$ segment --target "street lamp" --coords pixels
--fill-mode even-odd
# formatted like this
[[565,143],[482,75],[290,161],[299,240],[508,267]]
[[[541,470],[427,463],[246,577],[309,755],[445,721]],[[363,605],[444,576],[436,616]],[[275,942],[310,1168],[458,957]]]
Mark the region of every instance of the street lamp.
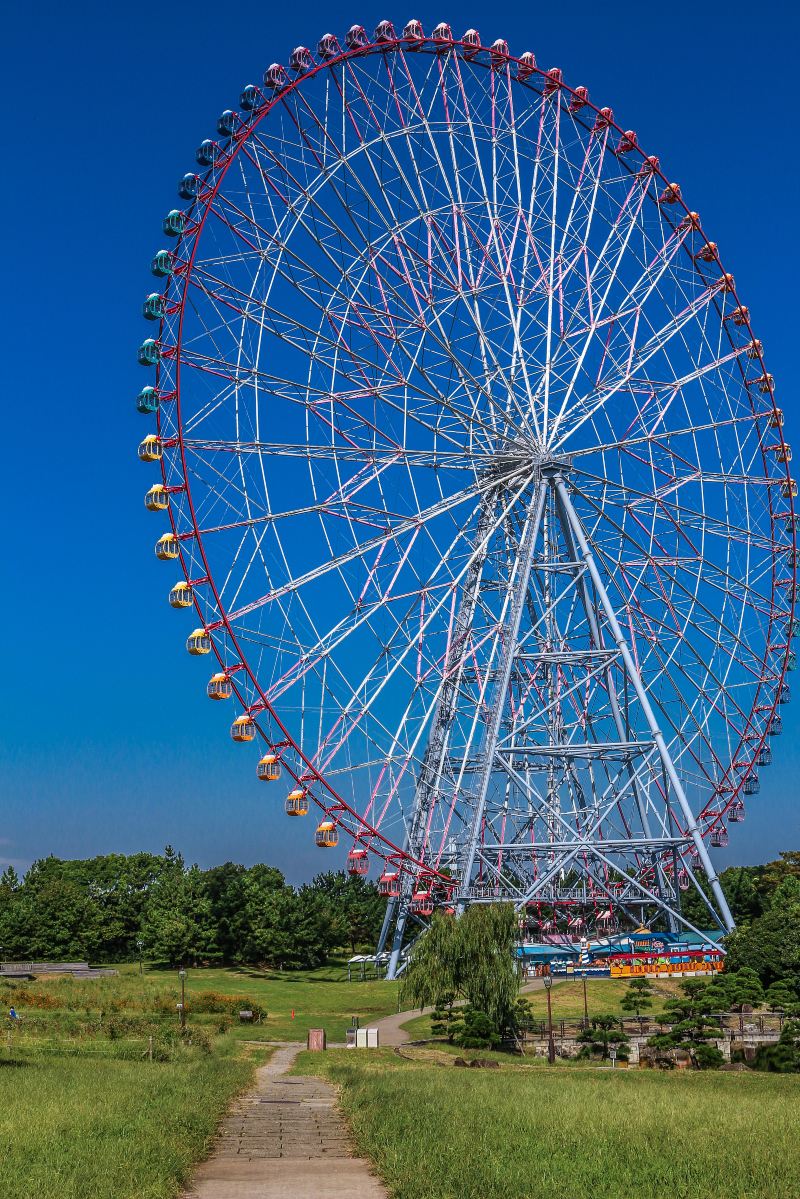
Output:
[[186,1023],[185,994],[185,990],[186,970],[182,966],[179,972],[179,977],[181,981],[180,1025],[181,1029],[185,1031]]
[[142,955],[143,945],[143,941],[140,937],[136,940],[136,944],[139,958],[139,969],[140,977],[143,973],[143,959]]
[[587,983],[586,974],[584,971],[583,976],[583,990],[584,1012],[584,1028],[588,1030],[589,1024],[587,990]]
[[548,1062],[551,1066],[555,1064],[555,1048],[553,1032],[551,997],[552,978],[549,974],[544,976],[544,984],[547,995],[548,1023]]

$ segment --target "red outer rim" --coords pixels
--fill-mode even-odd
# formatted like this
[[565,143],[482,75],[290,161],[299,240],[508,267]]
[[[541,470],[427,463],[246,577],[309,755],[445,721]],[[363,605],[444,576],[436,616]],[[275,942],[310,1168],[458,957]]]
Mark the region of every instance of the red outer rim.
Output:
[[[499,53],[484,45],[478,46],[459,40],[397,38],[387,41],[369,41],[364,46],[342,51],[333,58],[315,63],[309,70],[290,79],[248,119],[243,120],[214,167],[207,172],[206,179],[216,170],[214,184],[204,187],[194,204],[203,205],[202,215],[188,227],[179,241],[192,237],[190,256],[166,282],[164,296],[179,276],[183,276],[182,292],[169,311],[180,309],[176,344],[169,349],[175,361],[174,400],[181,469],[193,534],[179,533],[171,504],[168,509],[171,529],[180,542],[193,535],[205,570],[203,582],[209,587],[220,618],[214,626],[223,627],[239,662],[227,668],[216,639],[209,633],[215,655],[223,672],[234,675],[243,668],[261,702],[250,706],[232,677],[232,685],[244,711],[255,716],[265,710],[284,736],[281,742],[273,742],[254,719],[260,736],[271,749],[291,748],[307,769],[298,773],[285,763],[287,771],[327,816],[341,824],[340,813],[347,813],[357,826],[353,842],[363,842],[371,852],[400,869],[438,881],[449,892],[453,881],[410,855],[363,819],[336,791],[330,782],[317,770],[291,735],[273,706],[268,701],[236,638],[217,591],[196,519],[187,466],[180,411],[181,348],[186,297],[199,241],[212,204],[229,170],[245,141],[274,107],[318,73],[350,59],[370,55],[384,55],[413,47],[415,53],[441,54],[455,49],[471,64],[483,53],[489,60],[478,63],[490,71],[522,66],[526,74],[513,80],[523,87],[554,80],[549,72],[508,53],[504,67],[498,67]],[[728,767],[723,772],[722,785],[732,785],[725,807],[712,810],[722,791],[715,791],[695,819],[707,822],[702,834],[707,837],[714,827],[723,828],[725,814],[738,797],[746,779],[752,774],[758,753],[767,740],[770,725],[786,675],[795,615],[796,563],[795,503],[789,486],[789,519],[792,525],[791,599],[784,654],[775,691],[768,706],[757,703],[762,689],[773,681],[766,677],[768,656],[781,646],[774,646],[770,636],[777,618],[776,593],[778,583],[775,555],[773,551],[771,606],[761,677],[754,694],[753,706]],[[560,79],[551,95],[566,108],[577,90]],[[629,157],[638,155],[642,162],[649,160],[640,144],[622,154],[613,145],[606,148],[626,165]],[[746,378],[741,356],[736,359],[755,420],[759,420]],[[659,165],[650,164],[649,173],[666,187],[670,181]],[[733,767],[743,750],[748,768],[735,780]],[[601,109],[582,95],[582,108],[596,117]],[[768,712],[762,734],[757,734],[755,713]],[[671,205],[687,216],[691,213],[682,195]],[[767,374],[761,348],[755,357],[746,361],[759,364],[762,377]],[[775,511],[770,488],[769,499],[771,529],[781,516]],[[743,323],[751,342],[756,341],[748,313]],[[622,137],[626,131],[612,118],[606,125]],[[775,429],[781,449],[787,448],[782,425]],[[729,290],[738,308],[744,307],[734,285]],[[187,582],[190,576],[182,549],[179,556]],[[716,248],[713,257],[722,274],[726,273]],[[328,803],[311,789],[322,787],[329,798]],[[766,450],[762,443],[762,463],[768,480]],[[769,381],[769,397],[775,410],[774,385]],[[166,464],[161,460],[162,481],[167,485]],[[195,609],[206,627],[199,602],[195,596]],[[709,246],[710,242],[701,226],[696,231]],[[725,329],[730,345],[736,349],[727,323]],[[791,483],[788,463],[784,463],[786,483]],[[158,390],[161,367],[157,367],[155,385]],[[693,264],[704,285],[706,281],[693,259]],[[160,408],[157,414],[157,430],[161,431]],[[163,317],[158,332],[163,332]]]

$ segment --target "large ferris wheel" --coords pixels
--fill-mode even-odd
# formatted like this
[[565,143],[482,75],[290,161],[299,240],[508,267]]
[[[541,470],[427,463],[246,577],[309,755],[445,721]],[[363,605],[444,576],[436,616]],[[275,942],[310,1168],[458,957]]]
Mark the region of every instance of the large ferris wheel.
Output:
[[427,36],[415,20],[400,33],[384,20],[371,36],[359,25],[271,66],[218,121],[218,139],[203,141],[163,228],[171,243],[151,263],[164,288],[146,297],[144,315],[158,326],[138,355],[156,374],[137,401],[158,423],[138,452],[162,469],[144,502],[170,519],[155,552],[183,569],[169,602],[198,613],[188,652],[217,657],[207,694],[233,707],[231,736],[254,746],[257,777],[286,781],[285,811],[294,817],[317,811],[316,844],[346,847],[349,870],[365,875],[377,859],[396,971],[408,919],[424,920],[434,908],[507,899],[543,929],[603,927],[659,911],[671,929],[685,925],[680,893],[696,886],[720,928],[733,924],[708,848],[723,847],[770,759],[794,662],[795,496],[781,414],[748,313],[714,243],[655,159],[580,87],[470,30],[458,39],[444,23]]

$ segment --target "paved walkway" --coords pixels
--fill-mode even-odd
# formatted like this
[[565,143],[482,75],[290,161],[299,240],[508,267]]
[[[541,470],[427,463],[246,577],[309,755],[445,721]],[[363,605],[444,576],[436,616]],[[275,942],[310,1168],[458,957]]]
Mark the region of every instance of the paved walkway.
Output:
[[258,1069],[256,1087],[238,1099],[225,1118],[212,1156],[200,1167],[184,1199],[386,1199],[387,1192],[364,1160],[353,1157],[347,1129],[337,1107],[335,1087],[323,1079],[303,1076],[287,1077],[287,1073],[303,1045],[287,1044],[278,1049],[266,1065]]

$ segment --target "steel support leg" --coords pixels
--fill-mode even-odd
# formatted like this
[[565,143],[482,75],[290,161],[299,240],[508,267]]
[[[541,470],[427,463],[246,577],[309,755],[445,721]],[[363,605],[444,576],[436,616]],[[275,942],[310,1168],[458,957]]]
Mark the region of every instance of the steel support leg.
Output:
[[717,874],[713,866],[695,818],[687,799],[639,672],[614,610],[563,478],[556,473],[554,484],[591,577],[628,675],[657,747],[666,774],[685,819],[687,830],[693,841],[711,887],[724,923],[729,932],[734,928],[734,922]]

